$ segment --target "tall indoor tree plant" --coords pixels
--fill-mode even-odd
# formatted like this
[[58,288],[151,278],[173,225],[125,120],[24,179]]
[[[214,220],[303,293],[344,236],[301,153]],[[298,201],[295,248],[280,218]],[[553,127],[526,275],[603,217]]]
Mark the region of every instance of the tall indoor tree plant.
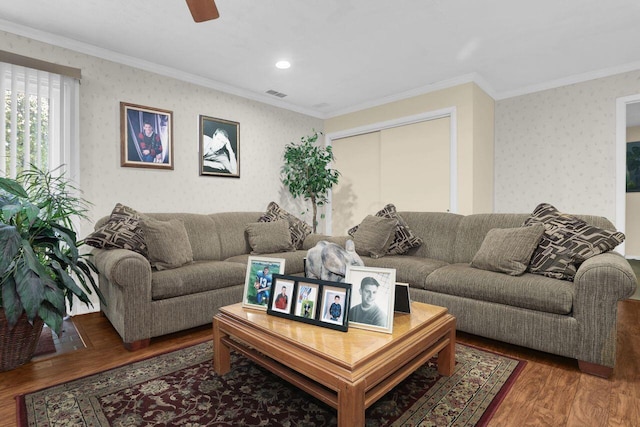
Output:
[[0,355],[0,370],[10,369],[30,360],[44,323],[59,335],[61,331],[63,319],[66,314],[66,302],[72,307],[74,296],[88,306],[92,304],[88,296],[94,290],[102,302],[102,296],[92,275],[96,268],[87,258],[88,254],[81,254],[78,249],[83,243],[78,241],[72,222],[73,217],[86,218],[87,201],[75,195],[76,189],[65,177],[33,168],[20,173],[16,179],[0,178],[0,344],[3,348]]
[[338,183],[339,172],[329,166],[334,159],[331,146],[322,147],[316,143],[322,132],[314,131],[313,135],[302,137],[299,143],[290,143],[285,146],[284,161],[282,168],[282,182],[289,190],[294,198],[302,196],[305,201],[310,200],[313,208],[313,233],[317,232],[317,214],[318,206],[323,206],[328,200],[328,193],[332,186]]

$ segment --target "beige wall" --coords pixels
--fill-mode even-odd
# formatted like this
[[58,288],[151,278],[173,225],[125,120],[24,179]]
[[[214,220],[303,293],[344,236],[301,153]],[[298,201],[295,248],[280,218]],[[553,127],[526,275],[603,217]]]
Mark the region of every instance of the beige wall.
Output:
[[[207,213],[223,211],[264,210],[272,199],[296,214],[304,210],[298,203],[290,200],[280,181],[279,175],[284,145],[323,127],[322,120],[289,111],[221,92],[32,40],[0,31],[0,49],[81,69],[82,77],[80,92],[81,185],[85,198],[94,204],[88,215],[94,220],[110,213],[115,203],[121,202],[141,211],[178,211]],[[174,167],[173,171],[120,167],[120,116],[119,105],[121,101],[173,111]],[[198,175],[198,118],[199,114],[240,122],[240,179]],[[92,223],[84,223],[80,235],[84,236],[92,231]]]
[[[457,142],[458,156],[457,161],[458,175],[458,213],[466,214],[493,211],[493,124],[494,104],[492,99],[473,83],[468,83],[457,86],[343,115],[325,120],[325,132],[329,134],[428,112],[455,107],[457,116]],[[479,160],[474,159],[476,155],[480,156]]]
[[531,212],[540,202],[548,202],[565,212],[601,215],[615,222],[616,174],[616,98],[640,93],[640,70],[621,74],[498,101],[495,110],[495,208],[497,212]]
[[448,211],[450,207],[449,179],[450,175],[450,118],[444,117],[438,119],[423,121],[339,139],[333,141],[334,167],[341,171],[340,181],[332,192],[331,215],[332,235],[346,234],[348,229],[358,224],[369,214],[373,214],[389,203],[393,203],[401,211]]
[[[626,193],[626,226],[625,233],[626,237],[625,244],[625,255],[630,258],[640,258],[640,192],[633,192],[629,193]],[[633,142],[640,141],[640,126],[627,128],[626,139],[627,142]]]

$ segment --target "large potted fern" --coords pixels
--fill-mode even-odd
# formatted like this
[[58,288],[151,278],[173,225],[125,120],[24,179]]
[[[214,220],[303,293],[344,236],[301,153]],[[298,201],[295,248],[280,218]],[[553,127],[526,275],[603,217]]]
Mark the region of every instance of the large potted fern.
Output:
[[75,195],[77,189],[65,177],[33,168],[23,172],[15,179],[0,177],[0,365],[0,371],[12,369],[30,360],[35,349],[44,323],[60,335],[63,319],[67,312],[66,303],[72,306],[74,296],[89,306],[91,302],[88,295],[95,291],[99,298],[103,299],[92,275],[96,267],[78,250],[82,243],[78,241],[72,222],[73,217],[84,218],[88,202]]

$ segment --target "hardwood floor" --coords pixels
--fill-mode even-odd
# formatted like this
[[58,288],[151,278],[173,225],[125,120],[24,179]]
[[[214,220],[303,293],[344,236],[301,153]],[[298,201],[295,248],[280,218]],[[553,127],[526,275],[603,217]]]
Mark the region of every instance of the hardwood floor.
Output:
[[[640,301],[629,300],[619,303],[618,344],[617,363],[612,377],[608,380],[584,374],[578,370],[576,361],[458,332],[458,341],[529,361],[527,365],[490,422],[489,426],[640,426]],[[16,426],[15,395],[49,386],[203,341],[211,337],[211,328],[206,326],[154,339],[148,348],[132,353],[125,350],[118,336],[106,319],[97,312],[74,317],[73,322],[87,347],[53,356],[40,358],[12,371],[0,373],[0,426]]]

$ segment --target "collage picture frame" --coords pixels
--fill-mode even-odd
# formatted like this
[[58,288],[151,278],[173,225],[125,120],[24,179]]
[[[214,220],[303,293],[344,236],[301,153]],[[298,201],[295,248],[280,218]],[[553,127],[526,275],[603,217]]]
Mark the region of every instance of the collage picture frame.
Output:
[[344,332],[348,331],[348,317],[351,295],[351,285],[347,283],[340,283],[302,277],[273,274],[272,281],[272,287],[273,291],[270,296],[267,312],[269,314]]

